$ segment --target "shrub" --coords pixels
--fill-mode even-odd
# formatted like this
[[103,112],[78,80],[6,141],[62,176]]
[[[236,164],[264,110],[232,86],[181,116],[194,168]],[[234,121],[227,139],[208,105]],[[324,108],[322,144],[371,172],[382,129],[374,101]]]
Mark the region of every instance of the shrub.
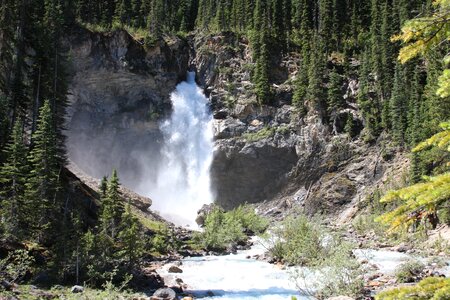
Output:
[[403,283],[408,283],[416,281],[416,280],[425,267],[424,264],[419,261],[415,260],[410,260],[400,265],[399,265],[395,271],[395,275],[397,279],[398,282]]
[[250,142],[254,142],[270,137],[274,135],[276,130],[267,126],[258,131],[253,133],[247,133],[243,134],[243,138],[247,141]]
[[[272,256],[290,264],[301,265],[304,267],[294,269],[292,276],[299,290],[306,294],[313,295],[318,298],[324,298],[332,296],[343,295],[355,296],[359,294],[363,286],[363,282],[360,276],[362,272],[359,264],[352,254],[353,245],[347,242],[343,242],[337,235],[332,233],[323,226],[319,224],[318,220],[311,220],[301,215],[296,217],[291,217],[285,220],[279,227],[275,229],[272,243],[269,247]],[[311,281],[311,274],[314,274],[315,278],[320,278],[320,282]]]
[[450,278],[433,277],[429,277],[424,279],[417,284],[412,286],[406,286],[384,291],[375,296],[375,300],[399,300],[403,299],[426,300],[445,300],[449,299],[450,291]]
[[235,243],[244,242],[247,238],[248,234],[259,234],[264,232],[268,226],[268,222],[265,218],[258,216],[252,208],[248,206],[241,206],[229,212],[224,212],[220,209],[216,207],[207,216],[205,222],[204,231],[200,234],[197,237],[205,248],[213,250],[225,250],[230,244]]
[[34,258],[28,254],[28,251],[24,250],[16,250],[16,251],[8,253],[7,257],[1,260],[0,261],[0,281],[4,280],[13,283],[19,282],[27,273],[31,271],[31,267],[34,262]]

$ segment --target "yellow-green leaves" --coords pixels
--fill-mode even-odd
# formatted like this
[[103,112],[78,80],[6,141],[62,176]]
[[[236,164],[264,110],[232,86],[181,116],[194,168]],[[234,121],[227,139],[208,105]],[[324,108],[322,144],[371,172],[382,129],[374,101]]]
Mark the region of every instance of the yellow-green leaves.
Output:
[[424,279],[417,284],[413,286],[406,286],[388,290],[380,293],[374,298],[377,300],[399,300],[404,299],[427,300],[441,300],[448,299],[448,295],[450,294],[450,278],[433,277],[429,277]]
[[[390,231],[397,231],[407,228],[417,220],[430,214],[434,214],[439,207],[450,200],[450,171],[439,175],[430,177],[424,177],[424,182],[418,183],[401,189],[388,192],[380,201],[384,203],[392,202],[399,200],[403,202],[395,209],[377,218],[376,221],[390,225]],[[430,147],[437,147],[446,150],[450,152],[450,122],[445,122],[440,125],[443,131],[422,142],[413,149],[414,152],[420,151]]]
[[[433,2],[435,9],[431,16],[421,17],[410,20],[405,23],[401,30],[401,33],[392,37],[391,41],[402,41],[405,45],[400,51],[398,58],[402,64],[418,56],[426,54],[431,48],[437,47],[443,43],[447,43],[450,39],[450,0],[437,0]],[[441,97],[446,97],[450,95],[450,69],[447,68],[439,78],[439,87],[436,93]],[[449,58],[447,56],[443,61],[447,66]]]

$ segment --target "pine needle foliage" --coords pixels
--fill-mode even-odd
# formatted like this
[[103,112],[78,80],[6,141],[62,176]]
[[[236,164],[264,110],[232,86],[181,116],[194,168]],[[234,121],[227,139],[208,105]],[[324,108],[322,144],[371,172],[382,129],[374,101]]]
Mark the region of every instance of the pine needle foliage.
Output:
[[[439,175],[424,177],[424,181],[401,189],[388,192],[380,201],[383,203],[387,203],[401,200],[401,204],[395,209],[377,218],[377,221],[390,225],[390,231],[397,231],[407,228],[413,224],[418,220],[436,214],[437,210],[442,207],[449,204],[450,196],[450,172],[448,171]],[[450,122],[445,122],[441,124],[442,132],[438,133],[416,146],[412,151],[417,152],[432,147],[437,147],[450,152]],[[448,162],[446,167],[450,166]]]
[[[392,41],[401,41],[406,45],[400,50],[398,58],[403,64],[420,55],[424,55],[434,48],[442,44],[448,43],[450,39],[450,0],[436,0],[433,2],[434,10],[429,16],[415,18],[407,21],[401,29],[401,33],[392,37]],[[439,78],[439,87],[436,92],[440,97],[446,97],[450,95],[450,69],[446,68]],[[447,56],[444,60],[444,64],[448,65],[450,61],[450,57]]]

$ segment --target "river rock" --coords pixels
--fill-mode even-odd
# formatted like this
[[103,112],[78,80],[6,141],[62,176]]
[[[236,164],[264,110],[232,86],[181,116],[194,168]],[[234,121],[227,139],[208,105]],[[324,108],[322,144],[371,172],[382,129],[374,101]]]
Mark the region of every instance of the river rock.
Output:
[[176,292],[173,289],[169,288],[161,288],[156,291],[150,299],[153,300],[176,300],[177,294],[176,296]]
[[354,298],[346,296],[335,296],[337,297],[333,297],[326,299],[329,300],[354,300]]
[[76,285],[72,287],[71,290],[72,293],[82,293],[84,291],[84,287],[77,285]]
[[168,270],[169,273],[183,273],[182,269],[177,266],[173,265],[171,265]]
[[204,204],[197,213],[196,223],[201,227],[205,225],[204,224],[206,220],[207,215],[213,211],[213,209],[217,207],[216,205],[212,203],[213,204]]

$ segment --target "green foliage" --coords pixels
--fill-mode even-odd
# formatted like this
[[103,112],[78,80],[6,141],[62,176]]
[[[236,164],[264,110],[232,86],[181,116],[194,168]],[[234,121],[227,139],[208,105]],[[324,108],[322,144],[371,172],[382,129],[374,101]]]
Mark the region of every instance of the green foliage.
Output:
[[[287,218],[278,228],[274,229],[274,246],[270,248],[273,257],[291,264],[311,266],[320,265],[323,259],[329,255],[332,248],[323,246],[323,240],[325,233],[324,228],[309,220],[305,216],[301,215],[300,216]],[[272,252],[272,248],[274,248],[276,252]]]
[[24,278],[27,273],[32,271],[32,266],[34,263],[34,258],[29,255],[28,251],[24,250],[16,250],[8,253],[7,257],[1,260],[0,261],[0,280],[4,280],[11,283],[18,283]]
[[58,162],[58,154],[55,129],[49,100],[45,102],[40,111],[37,129],[33,135],[33,141],[34,145],[28,156],[28,161],[30,162],[31,168],[26,184],[26,208],[27,218],[34,227],[30,231],[38,241],[42,241],[47,235],[52,226],[56,226],[56,218],[57,208],[54,204],[60,185],[59,180],[60,166]]
[[[318,223],[318,220],[308,220],[303,214],[295,217],[290,217],[283,222],[280,226],[273,231],[274,236],[269,242],[269,249],[272,255],[276,258],[290,264],[301,265],[307,267],[295,269],[292,276],[299,290],[309,295],[313,295],[321,299],[339,295],[358,295],[361,291],[363,284],[360,278],[361,272],[360,265],[352,256],[353,245],[349,243],[342,241],[337,235],[332,233]],[[320,283],[316,282],[312,283],[309,279],[311,272],[321,279]]]
[[397,280],[397,282],[403,283],[407,283],[416,281],[416,277],[417,279],[425,268],[424,264],[419,261],[415,260],[410,260],[398,266],[395,271],[395,275]]
[[159,228],[157,233],[153,236],[151,246],[153,251],[160,254],[166,254],[172,251],[177,251],[180,247],[180,241],[178,240],[173,228],[169,228],[164,224]]
[[247,141],[250,142],[255,142],[263,139],[268,138],[274,135],[276,131],[275,128],[266,126],[260,130],[256,132],[252,133],[246,133],[241,136]]
[[12,132],[11,140],[6,146],[4,150],[6,161],[0,169],[0,182],[3,188],[0,192],[1,206],[1,221],[3,230],[6,237],[19,237],[20,222],[25,222],[24,191],[24,185],[26,181],[26,176],[28,168],[27,163],[27,149],[24,143],[23,128],[22,122],[17,121]]
[[118,238],[122,245],[121,245],[120,249],[128,264],[129,268],[133,268],[143,253],[144,247],[143,242],[142,232],[139,221],[132,213],[130,205],[128,204],[125,211],[122,216],[121,225],[122,229],[119,233]]
[[[417,222],[415,221],[425,218],[435,218],[437,210],[443,205],[447,203],[450,198],[450,172],[446,172],[439,175],[428,177],[424,177],[425,181],[401,189],[388,192],[380,201],[387,203],[399,200],[403,202],[395,209],[377,218],[377,221],[390,225],[390,231],[397,231],[407,228]],[[419,144],[413,151],[420,151],[432,146],[444,149],[450,151],[450,123],[444,123],[440,126],[445,130]]]
[[333,69],[330,75],[328,91],[327,98],[327,103],[329,112],[338,110],[344,107],[345,103],[341,90],[342,88],[342,77],[337,73],[336,69]]
[[205,248],[220,251],[224,250],[231,244],[246,241],[248,237],[247,234],[261,234],[268,228],[268,221],[262,217],[257,215],[251,207],[247,206],[241,206],[229,212],[224,212],[220,209],[216,207],[207,215],[205,222],[204,231],[197,237]]
[[405,286],[384,291],[376,295],[375,300],[399,300],[406,299],[429,300],[443,300],[448,299],[448,295],[450,295],[450,278],[433,277],[429,277],[424,279],[417,284],[412,286]]

